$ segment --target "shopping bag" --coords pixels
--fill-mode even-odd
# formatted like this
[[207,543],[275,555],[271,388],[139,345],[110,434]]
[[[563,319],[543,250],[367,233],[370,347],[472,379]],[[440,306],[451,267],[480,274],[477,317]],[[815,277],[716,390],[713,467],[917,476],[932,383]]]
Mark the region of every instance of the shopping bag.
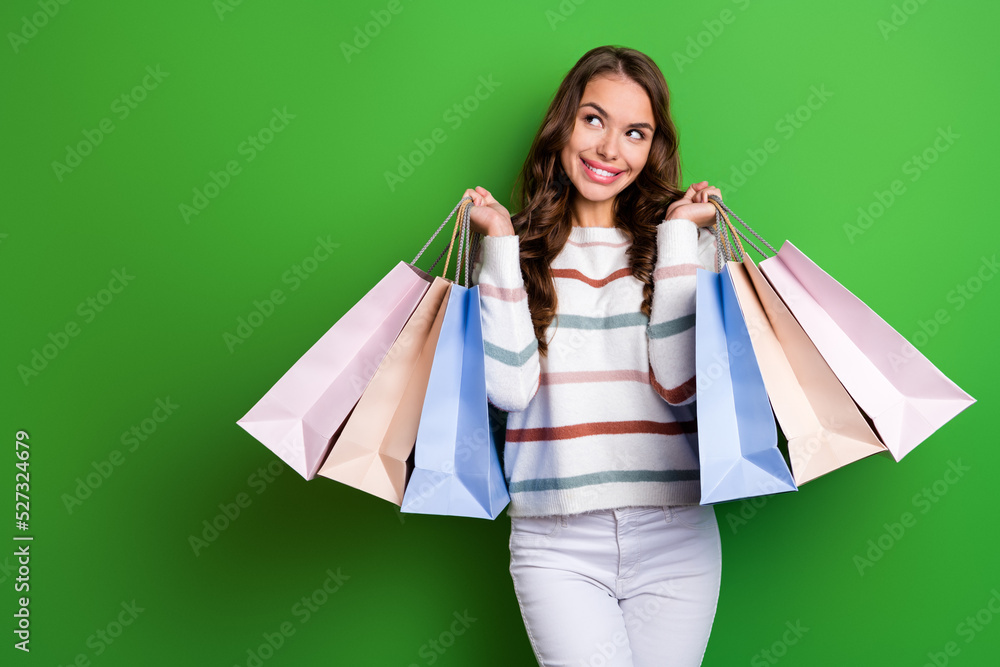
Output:
[[450,282],[440,277],[435,277],[424,297],[379,366],[344,426],[318,474],[400,505],[411,468],[409,460],[414,445],[432,360],[442,323]]
[[[731,232],[727,236],[737,241],[734,249],[742,258],[741,263],[730,263],[729,268],[740,309],[748,328],[750,338],[773,411],[785,437],[794,481],[799,485],[862,458],[887,451],[838,379],[744,249],[736,230],[727,216],[728,207],[717,198],[712,202],[718,210],[717,219]],[[765,258],[765,253],[751,243]]]
[[976,401],[947,377],[910,343],[862,301],[817,265],[787,239],[775,256],[760,262],[760,269],[853,399],[874,425],[879,437],[897,461]]
[[[721,262],[721,272],[717,273],[699,267],[696,272],[696,405],[702,505],[783,492],[796,491],[797,487],[777,443],[776,425],[746,324],[742,316],[730,273],[740,268],[736,261]],[[719,247],[723,245],[720,224]]]
[[[471,198],[464,198],[460,209],[461,234],[455,280],[450,289],[421,412],[414,452],[414,468],[406,485],[401,512],[461,516],[494,519],[510,501],[499,460],[494,431],[491,427],[485,381],[485,355],[481,323],[479,286],[469,287],[469,257],[475,252],[468,244]],[[464,285],[457,284],[463,261],[465,266]]]
[[297,360],[237,423],[307,480],[314,478],[359,399],[406,323],[430,287],[432,280],[430,274],[416,267],[415,263],[447,222],[447,218],[410,264],[401,261]]

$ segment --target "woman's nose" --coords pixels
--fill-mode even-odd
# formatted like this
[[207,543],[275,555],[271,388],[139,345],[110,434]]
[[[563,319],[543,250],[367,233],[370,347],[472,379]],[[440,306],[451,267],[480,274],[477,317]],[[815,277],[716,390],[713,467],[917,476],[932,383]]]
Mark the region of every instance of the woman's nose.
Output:
[[617,157],[617,149],[615,141],[612,139],[606,137],[598,141],[597,152],[604,160],[609,162]]

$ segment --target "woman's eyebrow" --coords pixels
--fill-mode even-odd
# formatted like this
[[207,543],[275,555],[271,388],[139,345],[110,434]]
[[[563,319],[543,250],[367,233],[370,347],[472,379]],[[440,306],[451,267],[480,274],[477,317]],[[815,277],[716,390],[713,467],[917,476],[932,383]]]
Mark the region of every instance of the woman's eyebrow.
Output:
[[[599,105],[593,102],[586,102],[580,105],[581,108],[588,106],[592,107],[604,116],[610,119],[610,115]],[[638,127],[647,129],[654,132],[653,126],[648,123],[642,122],[636,122],[628,125],[627,127],[632,128]]]

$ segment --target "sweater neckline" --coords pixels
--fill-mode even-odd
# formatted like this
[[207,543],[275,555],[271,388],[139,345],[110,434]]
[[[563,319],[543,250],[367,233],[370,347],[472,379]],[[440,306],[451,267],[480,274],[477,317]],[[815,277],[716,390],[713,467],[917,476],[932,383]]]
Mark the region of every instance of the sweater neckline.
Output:
[[581,241],[615,239],[625,239],[626,235],[624,231],[617,227],[591,227],[571,226],[570,238]]

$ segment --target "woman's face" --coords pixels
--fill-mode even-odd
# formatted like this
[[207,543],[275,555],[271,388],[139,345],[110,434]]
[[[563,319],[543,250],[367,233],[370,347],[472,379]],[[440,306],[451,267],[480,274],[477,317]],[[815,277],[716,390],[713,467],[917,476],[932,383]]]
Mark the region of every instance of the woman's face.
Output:
[[647,161],[655,126],[651,103],[646,91],[631,79],[599,74],[587,83],[577,111],[570,140],[560,153],[562,166],[579,193],[585,199],[596,202],[612,199],[636,179]]

